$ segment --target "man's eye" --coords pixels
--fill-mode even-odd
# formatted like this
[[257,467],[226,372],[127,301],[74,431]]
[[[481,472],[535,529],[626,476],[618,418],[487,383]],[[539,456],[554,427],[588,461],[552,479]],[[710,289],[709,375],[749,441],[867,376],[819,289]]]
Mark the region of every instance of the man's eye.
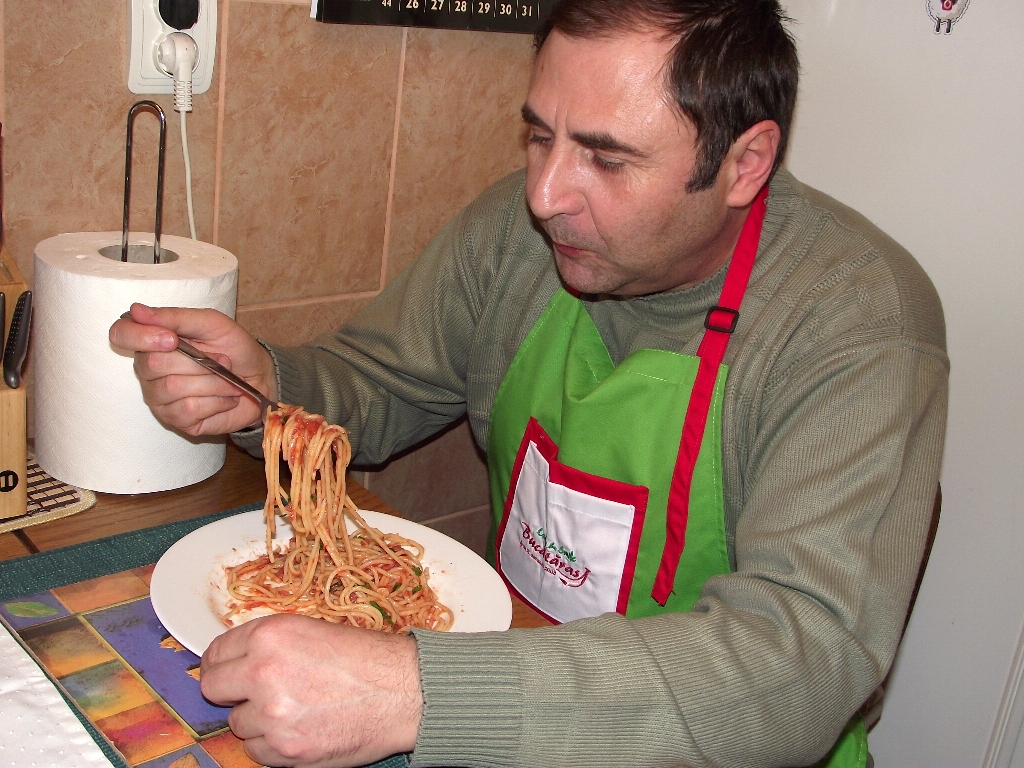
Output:
[[621,161],[607,159],[597,154],[593,154],[592,161],[596,167],[605,172],[616,172],[620,171],[625,167],[625,163]]
[[541,145],[549,143],[551,141],[551,137],[546,135],[535,133],[531,133],[528,140],[532,144],[536,144]]

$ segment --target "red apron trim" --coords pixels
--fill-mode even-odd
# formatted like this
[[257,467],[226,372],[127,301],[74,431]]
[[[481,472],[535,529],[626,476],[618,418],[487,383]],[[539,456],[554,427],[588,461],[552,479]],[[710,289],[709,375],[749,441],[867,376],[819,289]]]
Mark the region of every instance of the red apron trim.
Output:
[[[649,493],[648,488],[618,481],[583,472],[558,461],[558,447],[535,418],[531,416],[517,454],[496,540],[496,566],[507,587],[521,599],[539,611],[530,601],[521,595],[505,577],[501,565],[501,544],[508,524],[516,490],[529,445],[534,444],[541,455],[549,464],[549,479],[551,483],[594,497],[633,507],[635,511],[628,544],[625,565],[616,604],[616,612],[625,615],[634,576]],[[552,617],[544,614],[549,620],[558,621]]]
[[[707,327],[697,352],[700,362],[685,416],[680,446],[670,488],[666,519],[666,542],[651,595],[661,606],[665,605],[672,591],[678,566],[685,544],[685,536],[692,479],[705,428],[718,371],[731,335],[731,330],[727,331],[716,324]],[[717,306],[738,313],[755,261],[767,205],[768,186],[764,185],[756,197],[741,231]]]

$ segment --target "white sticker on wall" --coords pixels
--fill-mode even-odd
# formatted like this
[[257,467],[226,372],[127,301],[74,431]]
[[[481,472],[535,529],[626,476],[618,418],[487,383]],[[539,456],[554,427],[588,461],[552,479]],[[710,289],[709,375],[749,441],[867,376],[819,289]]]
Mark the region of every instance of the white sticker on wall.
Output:
[[939,34],[950,34],[953,25],[962,17],[968,6],[970,0],[926,0],[926,6],[927,12],[934,25],[934,33]]

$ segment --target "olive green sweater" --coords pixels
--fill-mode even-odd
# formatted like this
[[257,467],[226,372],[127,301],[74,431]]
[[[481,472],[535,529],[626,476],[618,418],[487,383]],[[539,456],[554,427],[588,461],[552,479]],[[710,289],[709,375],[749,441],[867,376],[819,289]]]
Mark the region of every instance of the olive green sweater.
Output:
[[[613,614],[551,628],[476,635],[416,632],[425,705],[413,766],[784,766],[812,764],[830,748],[842,728],[883,679],[893,660],[926,538],[941,460],[946,412],[948,363],[940,304],[931,283],[910,255],[863,217],[781,172],[773,179],[758,257],[725,362],[730,366],[722,421],[726,527],[734,572],[709,579],[693,612],[632,620]],[[282,400],[300,404],[350,428],[358,462],[377,462],[432,433],[467,410],[477,442],[485,447],[492,399],[516,350],[559,284],[550,248],[532,223],[524,199],[524,176],[521,171],[497,183],[446,226],[409,270],[342,330],[299,349],[274,348]],[[684,291],[630,299],[588,301],[587,306],[616,363],[640,347],[695,353],[706,309],[717,302],[724,271]]]

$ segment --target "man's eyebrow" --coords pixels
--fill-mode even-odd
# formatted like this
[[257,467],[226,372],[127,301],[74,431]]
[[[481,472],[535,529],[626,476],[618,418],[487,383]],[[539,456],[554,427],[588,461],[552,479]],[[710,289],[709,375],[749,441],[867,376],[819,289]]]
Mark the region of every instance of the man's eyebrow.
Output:
[[649,157],[648,153],[618,140],[609,134],[603,133],[580,132],[571,134],[571,138],[580,145],[596,151],[612,152],[617,154],[630,156],[635,158],[642,159]]
[[[570,135],[575,142],[583,146],[596,151],[604,151],[627,155],[641,159],[649,157],[648,153],[630,145],[624,143],[609,134],[600,132],[575,132]],[[521,111],[523,121],[527,124],[549,132],[554,132],[529,105],[524,104]]]
[[528,125],[540,128],[547,131],[552,132],[552,130],[528,104],[524,104],[521,109],[522,120]]

